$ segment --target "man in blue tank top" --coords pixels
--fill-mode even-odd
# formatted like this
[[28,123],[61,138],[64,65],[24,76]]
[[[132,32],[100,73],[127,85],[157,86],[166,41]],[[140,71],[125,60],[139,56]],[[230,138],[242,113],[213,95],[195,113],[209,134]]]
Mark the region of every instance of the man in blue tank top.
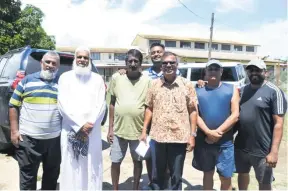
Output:
[[234,171],[234,156],[233,133],[233,126],[238,121],[239,113],[239,91],[231,84],[223,83],[220,81],[223,70],[221,63],[216,60],[212,60],[207,63],[205,73],[206,71],[206,79],[208,82],[207,86],[203,88],[197,88],[196,90],[198,98],[199,116],[197,122],[198,128],[197,132],[196,143],[192,165],[196,169],[204,172],[203,183],[204,190],[213,190],[213,178],[215,166],[220,177],[221,185],[221,190],[232,190],[231,178]]

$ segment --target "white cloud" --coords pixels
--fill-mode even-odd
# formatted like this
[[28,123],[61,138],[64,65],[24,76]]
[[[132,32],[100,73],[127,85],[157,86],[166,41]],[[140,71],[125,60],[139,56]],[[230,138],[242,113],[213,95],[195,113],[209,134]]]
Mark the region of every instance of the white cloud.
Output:
[[217,12],[229,12],[234,10],[249,11],[253,11],[254,7],[255,0],[213,0],[211,1],[215,1],[219,3],[216,9]]
[[[161,16],[166,12],[179,5],[173,0],[148,0],[142,9],[136,13],[128,11],[132,3],[136,0],[122,0],[118,8],[108,8],[111,3],[115,4],[116,0],[86,0],[80,4],[71,4],[71,0],[21,0],[25,3],[34,5],[38,7],[44,12],[46,16],[44,20],[43,25],[48,34],[56,36],[57,46],[71,46],[86,45],[92,47],[129,47],[132,41],[135,37],[137,33],[158,34],[165,35],[173,35],[191,37],[209,38],[209,26],[197,23],[183,24],[165,24],[153,25],[148,22]],[[249,29],[242,31],[238,31],[231,29],[224,28],[216,24],[214,32],[214,39],[223,40],[228,40],[260,44],[261,46],[259,53],[261,55],[267,55],[282,56],[287,55],[286,47],[288,38],[288,21],[278,21],[274,23],[264,24],[260,28]]]

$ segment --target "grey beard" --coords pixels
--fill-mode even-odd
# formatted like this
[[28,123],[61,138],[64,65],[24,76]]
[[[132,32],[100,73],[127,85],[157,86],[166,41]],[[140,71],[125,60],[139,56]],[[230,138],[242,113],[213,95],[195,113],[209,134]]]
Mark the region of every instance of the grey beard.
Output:
[[56,77],[57,71],[56,72],[52,72],[49,70],[41,70],[40,75],[41,78],[45,80],[52,80]]

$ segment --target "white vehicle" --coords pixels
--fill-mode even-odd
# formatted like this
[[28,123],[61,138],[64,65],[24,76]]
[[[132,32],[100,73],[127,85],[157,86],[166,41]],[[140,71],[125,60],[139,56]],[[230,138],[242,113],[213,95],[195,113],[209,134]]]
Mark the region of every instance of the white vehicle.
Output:
[[[247,76],[246,78],[246,73],[243,65],[239,62],[221,62],[221,63],[223,67],[223,72],[221,81],[231,84],[236,84],[239,89],[245,85],[249,82]],[[184,77],[189,80],[195,85],[196,85],[198,80],[202,80],[206,81],[205,78],[205,71],[206,63],[179,63],[178,68],[181,73],[182,77]]]

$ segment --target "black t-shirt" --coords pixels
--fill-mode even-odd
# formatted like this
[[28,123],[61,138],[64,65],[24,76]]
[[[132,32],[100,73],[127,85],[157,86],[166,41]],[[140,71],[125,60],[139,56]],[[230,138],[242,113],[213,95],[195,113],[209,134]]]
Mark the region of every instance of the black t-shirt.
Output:
[[235,148],[239,149],[252,155],[262,157],[266,157],[269,153],[271,148],[273,135],[274,125],[273,115],[282,115],[286,113],[287,105],[287,101],[284,94],[278,87],[268,81],[267,83],[257,90],[252,89],[250,85],[248,85],[241,89],[240,111],[240,115],[239,122],[237,125],[238,130],[238,134],[235,141]]

